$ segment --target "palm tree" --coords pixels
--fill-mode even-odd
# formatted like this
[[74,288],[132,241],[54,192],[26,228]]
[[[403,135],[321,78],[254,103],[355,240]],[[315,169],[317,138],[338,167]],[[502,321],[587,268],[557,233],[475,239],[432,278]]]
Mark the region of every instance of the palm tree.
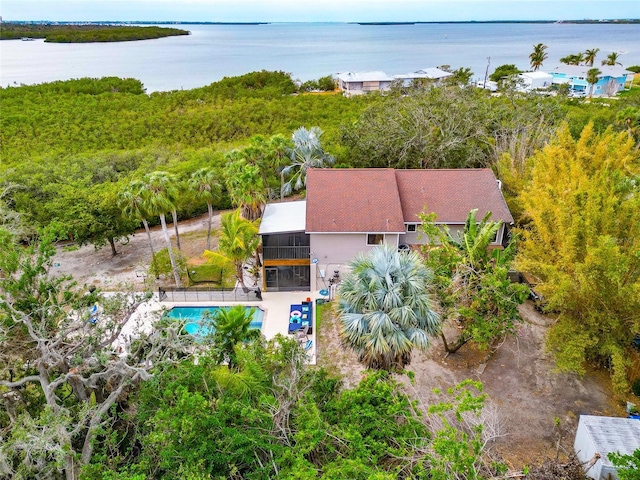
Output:
[[172,175],[165,172],[154,172],[145,176],[143,180],[148,193],[145,199],[145,210],[151,213],[159,216],[168,251],[176,285],[179,289],[181,287],[180,274],[177,267],[166,223],[165,214],[175,209],[171,192],[174,180]]
[[589,92],[589,98],[593,97],[592,96],[594,85],[598,82],[599,78],[598,78],[601,73],[602,73],[599,69],[595,68],[590,68],[587,73],[586,80],[590,87]]
[[560,58],[560,62],[569,65],[576,65],[576,66],[581,64],[584,58],[584,56],[581,52],[577,54],[571,54],[565,57]]
[[217,311],[212,319],[214,350],[219,364],[227,360],[230,371],[235,368],[237,364],[237,358],[235,348],[240,343],[246,343],[258,339],[261,335],[260,330],[252,329],[250,325],[254,315],[255,309],[247,309],[240,304],[230,308],[222,308]]
[[478,346],[488,347],[493,341],[511,331],[519,318],[517,306],[525,300],[529,292],[527,287],[520,284],[511,283],[508,278],[509,267],[515,252],[515,242],[511,242],[504,250],[490,248],[501,228],[501,222],[490,221],[491,213],[487,213],[478,223],[476,219],[477,210],[471,210],[467,217],[463,231],[453,236],[448,229],[434,223],[435,217],[423,216],[423,230],[430,241],[426,263],[437,273],[435,287],[442,308],[441,313],[444,319],[453,318],[463,330],[453,346],[449,344],[444,334],[439,332],[447,353],[454,353],[468,341],[474,339]]
[[606,59],[600,63],[604,66],[608,66],[623,65],[618,61],[619,55],[617,52],[613,52],[608,55]]
[[[295,190],[301,190],[306,184],[306,176],[308,168],[325,168],[334,164],[335,158],[331,155],[324,152],[321,145],[320,138],[323,132],[319,127],[314,126],[307,130],[305,127],[301,127],[294,131],[292,137],[293,147],[288,149],[289,157],[291,163],[283,168],[281,172],[282,185],[281,190],[281,199],[290,194]],[[290,176],[289,180],[285,183],[283,178]]]
[[218,246],[219,252],[205,251],[204,256],[208,258],[213,258],[221,256],[232,261],[235,266],[237,279],[245,289],[244,276],[243,263],[253,255],[258,246],[260,239],[258,235],[258,228],[256,222],[245,219],[240,216],[240,208],[235,211],[222,215],[219,242]]
[[258,166],[249,164],[242,156],[240,152],[235,151],[229,153],[225,156],[229,162],[225,168],[224,172],[225,182],[232,204],[241,209],[243,217],[251,221],[258,219],[262,213],[262,206],[266,201],[266,188]]
[[600,49],[598,48],[594,48],[596,49],[589,49],[584,52],[584,61],[585,65],[592,67],[595,61],[596,56]]
[[429,335],[437,334],[440,326],[439,317],[432,309],[430,297],[427,290],[431,277],[430,271],[424,266],[418,254],[414,252],[399,252],[395,247],[384,244],[376,247],[366,254],[360,254],[349,266],[351,270],[343,279],[338,288],[339,298],[338,310],[341,322],[340,337],[344,345],[356,352],[360,361],[370,368],[389,370],[406,366],[411,360],[411,352],[414,347],[424,350],[429,346]]
[[533,46],[533,52],[529,56],[531,66],[535,72],[541,67],[543,63],[548,57],[546,52],[547,46],[541,43]]
[[125,216],[137,219],[141,221],[146,231],[153,261],[155,257],[154,249],[147,218],[150,213],[147,209],[148,203],[148,191],[144,182],[138,181],[132,181],[125,190],[118,193],[118,203]]
[[193,173],[189,181],[189,187],[195,191],[195,196],[197,200],[207,202],[208,214],[207,249],[211,249],[210,244],[213,210],[213,202],[219,200],[221,189],[219,182],[219,176],[214,170],[207,168],[202,168]]

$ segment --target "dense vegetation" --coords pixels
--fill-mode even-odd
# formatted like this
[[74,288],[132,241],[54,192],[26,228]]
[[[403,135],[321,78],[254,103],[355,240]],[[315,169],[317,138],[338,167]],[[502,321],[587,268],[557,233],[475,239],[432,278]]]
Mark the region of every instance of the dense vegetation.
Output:
[[103,42],[115,42],[154,39],[171,36],[190,35],[188,31],[174,28],[151,26],[147,27],[133,26],[118,26],[93,24],[89,25],[61,25],[12,23],[2,22],[0,26],[0,40],[5,40],[25,38],[44,38],[45,42],[56,43],[80,43]]
[[[344,279],[343,320],[355,320],[350,344],[371,367],[390,369],[407,364],[412,346],[426,346],[426,334],[437,330],[435,322],[459,321],[459,338],[448,345],[472,341],[485,348],[517,329],[517,306],[525,293],[506,279],[515,253],[517,264],[538,277],[549,313],[558,317],[547,342],[562,369],[583,372],[588,362],[610,369],[618,393],[627,391],[631,339],[640,333],[640,260],[638,253],[640,94],[629,91],[614,101],[580,100],[519,94],[507,86],[500,96],[456,85],[358,97],[301,94],[288,74],[262,71],[223,80],[202,88],[146,95],[142,84],[134,79],[84,79],[0,90],[0,388],[6,408],[0,411],[0,474],[16,473],[26,477],[126,479],[163,478],[479,478],[504,474],[504,466],[482,452],[488,440],[477,417],[484,401],[479,384],[456,387],[440,398],[415,399],[388,373],[367,374],[356,388],[343,388],[338,378],[304,365],[304,353],[294,341],[254,339],[239,316],[215,319],[227,335],[195,343],[176,326],[161,322],[121,357],[111,343],[142,299],[132,294],[111,300],[77,288],[69,279],[49,276],[54,239],[68,238],[98,246],[124,239],[139,225],[161,221],[168,241],[167,215],[184,217],[231,205],[239,209],[225,217],[217,251],[209,256],[231,264],[242,280],[242,262],[255,251],[255,223],[264,202],[303,188],[307,168],[316,165],[343,167],[446,168],[492,167],[499,178],[523,240],[501,253],[489,253],[486,247],[499,225],[470,213],[462,237],[453,238],[440,231],[440,248],[385,284],[392,291],[403,287],[403,277],[420,279],[421,303],[434,294],[441,319],[426,313],[415,323],[406,299],[388,308],[370,302],[369,289],[385,297],[380,279],[388,269],[368,269],[363,281]],[[359,337],[368,314],[402,321],[399,348],[387,355],[388,333],[378,328],[375,346]],[[180,256],[168,242],[161,254],[165,272],[180,286]],[[91,323],[86,310],[99,301],[104,307],[103,322]],[[424,231],[435,236],[434,217],[425,212]],[[197,365],[188,355],[198,351]]]

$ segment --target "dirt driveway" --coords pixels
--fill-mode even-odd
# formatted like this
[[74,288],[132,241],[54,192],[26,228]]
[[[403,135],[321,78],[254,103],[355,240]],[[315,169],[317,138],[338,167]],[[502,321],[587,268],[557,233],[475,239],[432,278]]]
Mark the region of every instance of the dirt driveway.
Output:
[[[415,353],[409,369],[415,372],[414,395],[426,404],[431,403],[433,388],[446,388],[467,378],[482,381],[488,397],[487,410],[495,412],[501,424],[501,435],[493,446],[514,468],[521,468],[542,458],[555,456],[557,439],[567,450],[571,450],[579,414],[623,415],[624,411],[614,399],[607,374],[603,372],[589,372],[583,379],[575,375],[554,373],[553,362],[544,349],[544,336],[551,319],[536,312],[530,304],[521,306],[521,313],[525,321],[517,336],[508,337],[487,362],[485,353],[474,351],[470,345],[465,345],[458,353],[446,357],[441,342],[435,338],[432,348],[424,354]],[[137,232],[126,245],[118,246],[119,253],[113,258],[109,247],[96,251],[91,245],[72,250],[60,247],[55,259],[56,270],[73,275],[80,284],[95,285],[107,290],[118,290],[123,283],[132,284],[141,289],[144,285],[144,274],[150,259],[150,252],[146,233],[142,230]],[[346,385],[352,385],[360,379],[362,370],[354,355],[339,346],[337,323],[334,319],[325,320],[319,329],[318,346],[318,363],[344,375]],[[198,261],[206,247],[206,229],[207,215],[180,223],[182,249],[187,257]],[[165,246],[161,228],[156,227],[151,234],[157,251]],[[219,227],[219,216],[214,218],[214,229]],[[212,248],[216,241],[212,237]]]
[[[141,229],[131,236],[125,245],[117,244],[118,255],[113,257],[109,246],[97,250],[90,245],[77,248],[60,246],[54,260],[54,270],[62,274],[71,274],[80,285],[96,286],[106,290],[120,290],[124,284],[131,285],[140,290],[144,288],[146,280],[147,286],[155,290],[156,284],[155,279],[147,279],[146,275],[151,256],[148,238],[145,231]],[[179,222],[179,230],[183,254],[189,259],[199,260],[207,247],[206,238],[208,214],[187,221]],[[156,252],[167,247],[160,225],[151,229],[152,240]],[[217,246],[215,231],[220,226],[220,216],[215,214],[212,223],[212,249]],[[170,230],[172,245],[176,248],[176,241],[172,223],[167,225]]]
[[[467,379],[480,380],[488,397],[485,410],[500,436],[490,447],[515,469],[538,463],[544,458],[555,458],[558,440],[565,451],[572,451],[579,414],[608,415],[624,416],[624,411],[614,399],[607,372],[590,372],[582,378],[576,375],[555,373],[553,361],[544,349],[544,336],[551,319],[538,313],[529,302],[519,309],[525,321],[517,336],[509,336],[487,361],[487,353],[475,351],[470,344],[464,346],[455,354],[446,357],[441,341],[437,338],[428,352],[414,354],[408,370],[415,372],[414,386],[407,384],[408,389],[426,406],[436,398],[432,393],[433,388],[446,388]],[[319,332],[318,347],[318,364],[340,372],[345,376],[345,382],[352,385],[359,380],[362,370],[354,355],[341,349],[338,339],[338,326],[334,318],[324,322]]]

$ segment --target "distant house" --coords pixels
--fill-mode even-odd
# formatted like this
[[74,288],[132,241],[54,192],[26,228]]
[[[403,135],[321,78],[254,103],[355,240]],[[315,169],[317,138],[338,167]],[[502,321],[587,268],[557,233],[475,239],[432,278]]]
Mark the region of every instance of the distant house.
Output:
[[537,89],[542,89],[551,87],[553,80],[553,76],[548,73],[540,71],[533,71],[531,72],[524,72],[517,75],[518,84],[516,87],[517,90],[525,92],[530,92]]
[[[462,231],[469,212],[478,208],[478,220],[490,211],[493,219],[503,223],[492,245],[499,248],[506,238],[506,226],[514,222],[502,195],[499,183],[490,169],[421,170],[367,169],[310,169],[307,174],[307,202],[295,202],[267,205],[260,229],[263,242],[264,278],[266,290],[317,290],[325,287],[325,282],[335,270],[342,270],[358,253],[367,251],[382,242],[400,247],[427,243],[428,239],[421,235],[419,215],[424,212],[436,212],[438,224],[447,225],[453,235]],[[294,221],[291,217],[295,211],[298,218]]]
[[587,477],[598,480],[618,479],[617,470],[608,459],[608,454],[615,452],[622,454],[629,455],[640,448],[640,420],[634,419],[585,415],[581,415],[579,421],[574,443],[574,447],[578,460],[585,465]]
[[587,80],[588,71],[592,68],[596,68],[602,72],[598,76],[598,82],[594,85],[592,95],[595,96],[612,96],[619,91],[623,90],[633,79],[633,73],[619,66],[600,66],[596,67],[568,65],[563,65],[548,72],[553,78],[553,84],[559,84],[568,83],[572,91],[589,93],[590,86]]
[[394,79],[402,81],[402,85],[406,87],[410,86],[415,83],[423,81],[432,85],[440,85],[444,79],[453,75],[452,73],[434,67],[432,68],[425,68],[411,73],[398,75],[394,75]]
[[337,78],[338,88],[344,92],[348,96],[377,91],[385,91],[389,89],[394,78],[381,71],[372,71],[368,72],[350,72],[337,74]]

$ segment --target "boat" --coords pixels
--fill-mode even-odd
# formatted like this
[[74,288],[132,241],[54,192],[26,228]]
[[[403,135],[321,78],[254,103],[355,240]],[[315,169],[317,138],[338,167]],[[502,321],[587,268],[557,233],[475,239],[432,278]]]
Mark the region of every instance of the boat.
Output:
[[22,37],[21,40],[24,41],[33,41],[36,40],[32,37]]

